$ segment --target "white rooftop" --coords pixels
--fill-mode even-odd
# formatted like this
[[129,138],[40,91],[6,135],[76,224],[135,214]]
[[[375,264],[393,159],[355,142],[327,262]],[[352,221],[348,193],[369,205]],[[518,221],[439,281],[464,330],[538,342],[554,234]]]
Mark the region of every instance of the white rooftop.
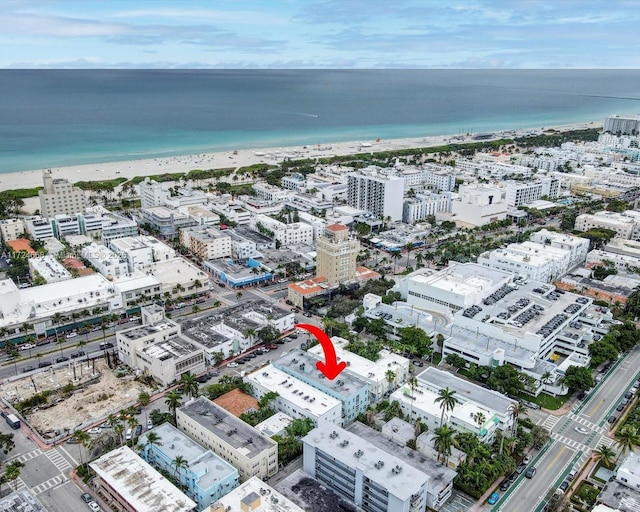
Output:
[[178,284],[182,284],[199,280],[204,287],[208,282],[208,275],[186,260],[180,257],[154,262],[153,264],[140,271],[150,275],[156,278],[166,286],[172,286]]
[[442,290],[459,294],[466,295],[472,292],[477,292],[497,286],[500,282],[511,279],[511,274],[503,271],[487,267],[474,263],[467,263],[461,264],[454,261],[450,266],[437,273],[425,273],[417,271],[409,276],[409,279],[417,283],[429,285]]
[[210,507],[206,512],[238,512],[250,510],[252,512],[306,512],[296,505],[287,498],[261,480],[257,477],[253,477],[229,493],[224,496]]
[[365,477],[378,484],[403,501],[410,498],[413,494],[422,492],[421,488],[429,479],[428,475],[416,469],[392,453],[385,451],[367,440],[332,424],[322,423],[302,439],[304,443],[320,450],[339,461],[347,465],[363,472]]
[[115,279],[113,281],[115,286],[120,293],[128,292],[160,285],[161,281],[150,275],[136,273],[134,274],[128,274]]
[[337,406],[341,407],[340,401],[309,385],[279,370],[270,364],[246,376],[245,379],[250,383],[256,383],[269,390],[276,392],[284,399],[301,409],[309,411],[313,416],[320,417],[333,408]]
[[293,418],[282,412],[277,412],[276,414],[268,418],[255,426],[257,430],[270,437],[274,435],[278,434],[284,430],[293,420]]
[[66,268],[51,255],[46,255],[41,257],[28,259],[31,270],[38,272],[38,274],[48,282],[54,281],[61,281],[71,279],[72,276]]
[[123,446],[104,455],[90,464],[96,475],[114,489],[138,512],[154,512],[158,511],[169,512],[191,512],[197,505],[180,491],[157,471],[137,455],[128,446]]

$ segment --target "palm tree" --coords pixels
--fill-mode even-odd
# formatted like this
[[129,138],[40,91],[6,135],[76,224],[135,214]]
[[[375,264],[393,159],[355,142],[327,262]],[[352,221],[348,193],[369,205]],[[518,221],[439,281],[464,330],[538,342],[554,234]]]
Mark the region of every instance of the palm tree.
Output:
[[[9,358],[11,358],[13,362],[14,366],[15,375],[17,376],[18,372],[17,371],[17,359],[18,359],[20,355],[18,350],[14,348],[12,348],[9,353],[8,354]],[[13,347],[15,346],[13,345],[10,346]]]
[[8,482],[16,482],[14,490],[17,491],[17,485],[18,487],[17,480],[20,475],[20,468],[24,466],[24,464],[18,460],[14,460],[10,462],[5,466],[4,480]]
[[394,383],[396,376],[395,372],[392,370],[390,369],[386,371],[385,375],[387,380],[389,384],[389,389],[391,389],[392,383]]
[[616,463],[618,462],[619,458],[627,452],[633,450],[633,447],[640,445],[640,436],[638,433],[637,428],[629,425],[626,425],[618,431],[617,436],[616,446],[621,450],[616,459]]
[[441,421],[440,425],[443,426],[445,411],[453,411],[456,404],[460,403],[456,396],[456,390],[451,390],[447,387],[443,388],[445,389],[440,389],[438,393],[438,398],[435,399],[435,402],[440,402],[440,407],[442,411],[441,416]]
[[478,426],[479,427],[480,427],[486,422],[486,418],[484,414],[481,412],[477,412],[473,417],[474,420]]
[[451,448],[458,445],[455,438],[456,430],[448,425],[444,425],[434,430],[434,448],[440,456],[440,460],[443,464],[448,463],[448,458],[451,454]]
[[542,376],[541,378],[541,382],[546,385],[550,383],[552,378],[552,373],[549,371],[545,371]]
[[422,266],[422,263],[424,259],[422,253],[418,252],[415,256],[416,263],[416,267],[418,268]]
[[147,433],[145,437],[147,441],[143,445],[139,446],[141,452],[145,451],[147,447],[158,446],[162,445],[160,436],[155,432],[152,431]]
[[165,403],[166,403],[171,413],[172,410],[174,419],[174,425],[176,422],[176,411],[177,407],[181,405],[181,398],[180,394],[177,390],[173,390],[166,395]]
[[390,255],[394,262],[394,274],[396,273],[398,260],[402,257],[400,251],[395,251]]
[[113,426],[114,433],[117,435],[121,445],[122,445],[123,441],[123,435],[125,428],[123,424],[119,422],[116,422]]
[[192,397],[198,397],[199,388],[198,384],[196,380],[196,377],[188,372],[181,374],[182,391],[185,395]]
[[[88,443],[92,440],[88,433],[82,430],[76,430],[72,437],[81,445],[84,450],[86,456],[86,450]],[[81,465],[83,464],[82,453],[83,450],[80,450],[81,461]]]
[[594,450],[593,449],[593,453],[595,460],[603,464],[607,468],[612,467],[616,454],[614,450],[609,447],[605,445],[601,445],[601,446]]
[[414,247],[413,242],[407,242],[407,243],[405,246],[405,247],[407,251],[407,262],[406,267],[409,267],[410,259],[410,254]]
[[527,414],[527,410],[525,406],[521,402],[515,401],[508,407],[508,411],[510,415],[513,422],[512,431],[514,436],[517,429],[517,421],[519,416],[523,416]]
[[173,461],[172,460],[171,466],[174,467],[175,474],[178,481],[180,481],[179,474],[183,468],[185,468],[189,466],[188,462],[183,456],[179,455],[178,456],[177,455]]

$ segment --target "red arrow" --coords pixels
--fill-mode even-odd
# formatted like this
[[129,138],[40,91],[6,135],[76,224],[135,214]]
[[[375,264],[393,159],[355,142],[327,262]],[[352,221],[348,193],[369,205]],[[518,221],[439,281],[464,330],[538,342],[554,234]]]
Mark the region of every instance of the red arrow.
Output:
[[338,363],[335,349],[331,340],[325,332],[320,328],[314,325],[308,324],[296,324],[295,327],[306,330],[315,336],[322,346],[324,353],[326,362],[318,361],[315,366],[330,380],[334,380],[347,366],[345,361]]

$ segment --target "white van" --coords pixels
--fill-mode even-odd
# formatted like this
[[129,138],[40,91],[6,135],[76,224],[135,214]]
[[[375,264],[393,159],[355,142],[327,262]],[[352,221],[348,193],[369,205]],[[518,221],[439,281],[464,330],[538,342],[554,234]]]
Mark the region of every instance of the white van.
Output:
[[127,441],[132,439],[133,432],[132,428],[128,428],[126,432],[126,434],[125,438]]

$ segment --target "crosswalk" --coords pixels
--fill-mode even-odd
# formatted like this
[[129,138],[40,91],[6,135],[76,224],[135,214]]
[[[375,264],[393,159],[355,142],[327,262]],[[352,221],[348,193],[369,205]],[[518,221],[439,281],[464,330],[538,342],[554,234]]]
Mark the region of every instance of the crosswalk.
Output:
[[39,448],[25,454],[22,454],[16,457],[11,458],[10,461],[12,461],[16,460],[24,464],[25,463],[30,460],[42,454],[42,450]]
[[559,422],[560,418],[561,417],[557,416],[549,415],[542,424],[543,427],[550,431],[551,431],[554,426]]
[[65,475],[61,474],[55,476],[48,480],[31,488],[31,494],[37,495],[49,490],[56,488],[64,484],[69,481]]
[[588,420],[584,417],[580,415],[577,415],[573,413],[568,413],[566,416],[570,418],[570,419],[579,423],[587,428],[592,431],[601,431],[602,427]]
[[72,467],[65,457],[63,457],[57,450],[53,449],[54,450],[49,450],[45,452],[46,457],[52,462],[61,473],[65,473],[71,469]]
[[560,434],[553,432],[550,436],[555,440],[580,452],[590,452],[590,448],[583,444],[578,441],[568,438]]

